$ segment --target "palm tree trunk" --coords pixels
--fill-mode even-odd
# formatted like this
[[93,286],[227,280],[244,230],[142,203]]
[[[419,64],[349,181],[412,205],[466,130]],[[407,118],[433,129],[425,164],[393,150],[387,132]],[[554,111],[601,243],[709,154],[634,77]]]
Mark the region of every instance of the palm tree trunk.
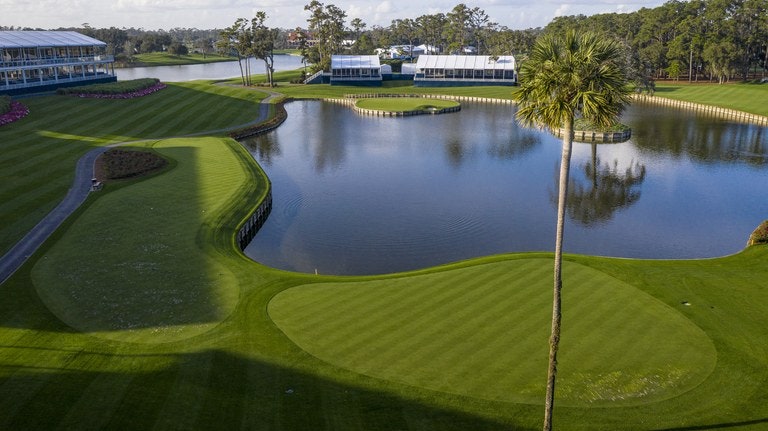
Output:
[[543,431],[552,431],[552,416],[554,405],[555,382],[557,371],[557,355],[559,348],[561,325],[561,298],[562,280],[561,276],[562,258],[562,249],[565,219],[565,215],[572,143],[573,139],[573,116],[565,122],[559,180],[556,240],[554,262],[554,281],[551,334],[548,372],[545,405],[545,414]]

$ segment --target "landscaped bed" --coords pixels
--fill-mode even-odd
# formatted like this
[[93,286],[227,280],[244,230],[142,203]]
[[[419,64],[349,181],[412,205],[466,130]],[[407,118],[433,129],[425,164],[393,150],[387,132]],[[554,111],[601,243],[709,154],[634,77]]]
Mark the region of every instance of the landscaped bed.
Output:
[[117,99],[128,99],[145,96],[156,92],[165,88],[167,86],[154,78],[142,78],[133,80],[74,87],[61,88],[57,90],[57,94],[64,95],[71,95],[79,97]]
[[20,120],[29,114],[29,109],[23,104],[17,101],[12,100],[10,96],[0,96],[0,126]]

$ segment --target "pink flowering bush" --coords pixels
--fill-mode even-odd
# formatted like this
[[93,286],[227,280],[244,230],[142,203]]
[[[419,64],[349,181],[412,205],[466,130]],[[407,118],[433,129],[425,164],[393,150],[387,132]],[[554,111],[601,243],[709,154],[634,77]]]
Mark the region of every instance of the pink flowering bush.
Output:
[[14,122],[28,115],[29,114],[29,110],[26,106],[19,102],[15,101],[11,101],[9,108],[6,112],[0,115],[0,126]]

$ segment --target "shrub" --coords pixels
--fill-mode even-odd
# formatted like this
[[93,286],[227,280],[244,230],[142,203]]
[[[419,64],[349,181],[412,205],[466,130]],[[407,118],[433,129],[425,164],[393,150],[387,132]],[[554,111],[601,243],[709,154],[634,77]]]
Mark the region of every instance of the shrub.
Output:
[[10,111],[11,105],[11,100],[10,96],[0,96],[0,115],[4,114]]
[[142,78],[133,80],[110,83],[64,88],[57,89],[57,93],[63,95],[73,95],[93,97],[102,97],[120,96],[124,98],[127,96],[136,97],[148,94],[164,87],[157,78]]
[[765,220],[756,228],[750,236],[748,246],[751,246],[761,244],[768,244],[768,220]]
[[574,121],[574,130],[592,131],[599,132],[623,132],[629,129],[629,127],[625,125],[620,123],[616,123],[608,128],[598,126],[582,118],[579,118]]
[[111,149],[104,153],[102,159],[104,174],[107,179],[119,179],[130,178],[143,175],[154,171],[163,167],[167,164],[167,160],[152,152],[133,150]]

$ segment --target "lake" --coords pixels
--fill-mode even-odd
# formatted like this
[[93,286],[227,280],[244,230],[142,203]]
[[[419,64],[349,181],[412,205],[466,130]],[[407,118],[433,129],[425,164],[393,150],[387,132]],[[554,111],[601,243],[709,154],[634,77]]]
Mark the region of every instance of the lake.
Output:
[[[556,180],[562,142],[548,133],[519,127],[514,120],[515,106],[464,103],[460,112],[440,115],[391,118],[361,116],[346,107],[318,101],[298,101],[287,104],[288,120],[277,130],[244,142],[272,180],[274,205],[269,219],[244,252],[254,260],[276,268],[320,274],[378,274],[422,268],[474,257],[509,252],[554,250]],[[574,143],[564,249],[568,252],[619,257],[675,259],[713,257],[741,251],[751,231],[768,216],[768,129],[704,116],[692,112],[635,103],[621,119],[634,130],[629,142],[613,144]]]
[[[142,78],[157,78],[164,82],[176,82],[206,79],[223,79],[241,76],[240,69],[237,61],[229,61],[227,62],[220,62],[201,64],[170,66],[139,67],[131,68],[116,68],[115,72],[119,80],[128,80]],[[301,57],[292,55],[274,55],[274,71],[294,70],[302,67]],[[250,59],[252,74],[264,74],[266,71],[263,60]]]

